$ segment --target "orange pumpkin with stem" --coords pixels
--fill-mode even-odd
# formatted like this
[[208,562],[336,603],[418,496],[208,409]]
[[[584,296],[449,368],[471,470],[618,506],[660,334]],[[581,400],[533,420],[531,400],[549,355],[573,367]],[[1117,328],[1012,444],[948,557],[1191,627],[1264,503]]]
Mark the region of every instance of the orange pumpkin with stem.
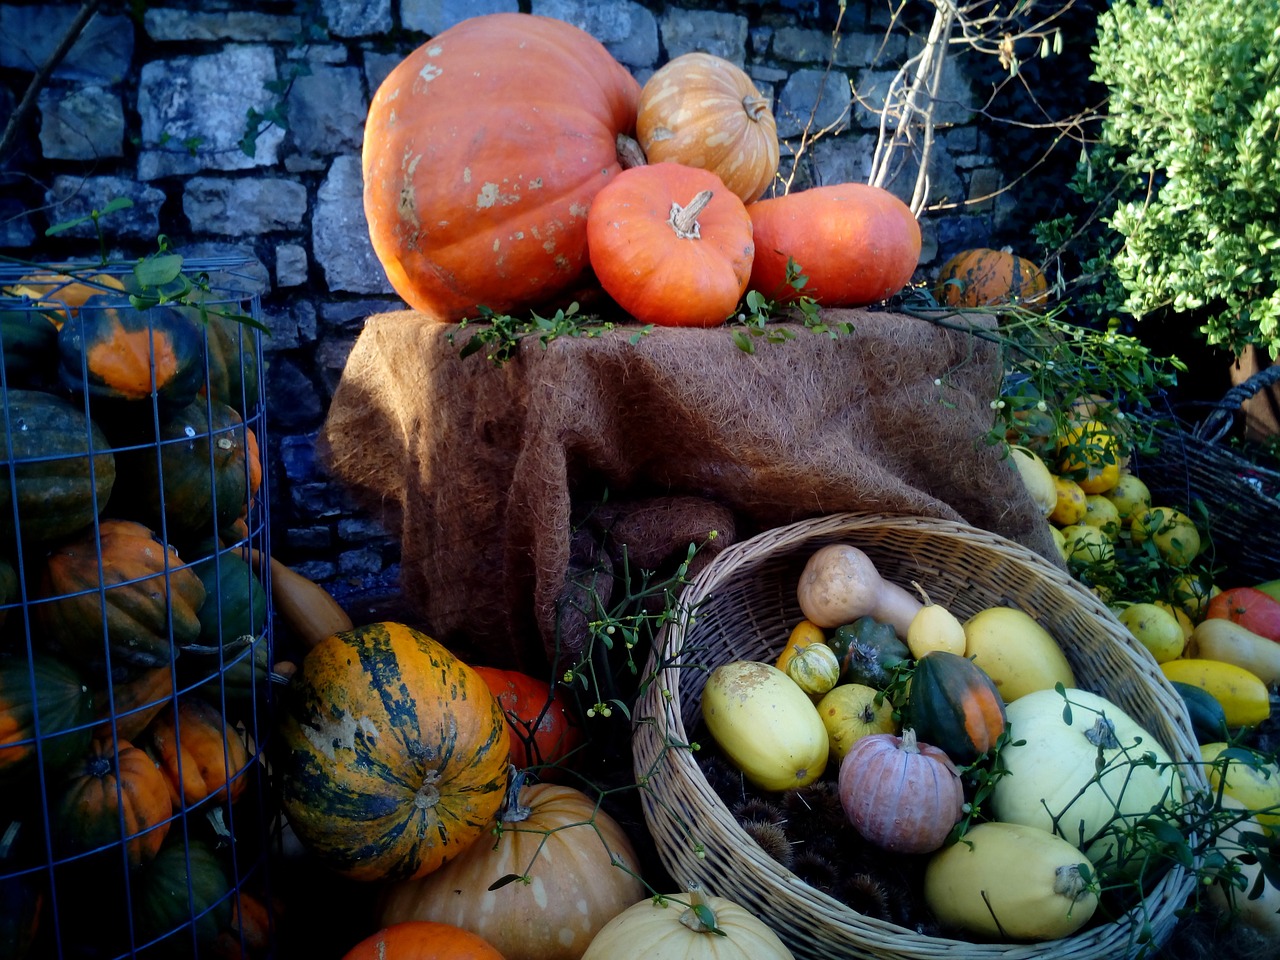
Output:
[[660,163],[627,169],[597,194],[588,216],[587,230],[591,264],[604,290],[625,310],[641,322],[667,326],[709,327],[721,324],[732,314],[747,287],[754,250],[751,221],[745,205],[713,172],[674,163]]
[[592,35],[562,20],[520,13],[497,13],[468,18],[445,30],[408,55],[386,78],[371,101],[363,139],[364,206],[372,245],[393,287],[412,307],[445,323],[476,315],[480,305],[501,313],[550,301],[573,286],[587,267],[586,212],[596,192],[620,173],[616,138],[633,130],[641,85]]
[[[859,182],[816,187],[759,201],[748,206],[753,225],[756,249],[749,288],[771,299],[785,302],[806,296],[827,307],[863,306],[881,301],[899,292],[909,283],[919,261],[921,246],[920,228],[908,205],[886,190]],[[801,290],[789,283],[788,266],[792,260],[809,280]]]
[[463,929],[446,924],[426,921],[408,921],[383,928],[354,946],[344,955],[343,960],[505,960],[499,952],[480,937]]

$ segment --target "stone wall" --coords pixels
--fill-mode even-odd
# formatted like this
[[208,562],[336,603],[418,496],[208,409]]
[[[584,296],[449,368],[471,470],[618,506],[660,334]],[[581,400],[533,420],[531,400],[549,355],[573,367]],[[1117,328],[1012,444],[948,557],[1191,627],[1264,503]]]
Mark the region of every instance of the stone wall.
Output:
[[[46,226],[78,218],[122,195],[134,206],[100,220],[113,253],[130,259],[150,251],[161,232],[186,256],[246,256],[258,264],[269,336],[266,345],[272,533],[275,554],[341,596],[395,584],[398,545],[318,470],[312,445],[351,346],[369,314],[400,306],[372,252],[364,227],[359,157],[364,117],[372,91],[405,53],[467,15],[518,10],[557,17],[590,31],[642,81],[667,59],[694,49],[707,50],[742,65],[774,100],[786,157],[795,151],[811,112],[810,129],[826,130],[801,156],[795,185],[865,180],[880,118],[876,98],[919,37],[903,22],[889,23],[884,2],[851,0],[833,56],[831,3],[740,2],[728,13],[705,8],[722,4],[573,0],[322,0],[308,3],[247,0],[176,0],[166,5],[105,4],[41,91],[16,152],[0,159],[0,253],[37,259],[95,256],[98,242],[91,222],[46,239]],[[930,174],[932,209],[922,218],[925,271],[950,251],[982,243],[1014,228],[1015,195],[997,192],[1010,177],[993,156],[991,134],[979,115],[971,62],[961,57],[948,72],[939,103],[940,136]],[[73,18],[79,3],[0,3],[0,117],[9,115]],[[908,169],[891,188],[909,197],[914,170]]]

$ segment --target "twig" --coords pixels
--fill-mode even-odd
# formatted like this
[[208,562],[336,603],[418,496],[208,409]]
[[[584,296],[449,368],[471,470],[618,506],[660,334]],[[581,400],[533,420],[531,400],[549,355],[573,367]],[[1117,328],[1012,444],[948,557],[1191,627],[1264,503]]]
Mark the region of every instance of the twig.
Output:
[[89,21],[96,13],[101,4],[101,0],[86,0],[54,50],[33,77],[16,109],[11,116],[0,139],[0,160],[3,159],[16,140],[20,129],[36,105],[38,94],[54,71],[77,41]]

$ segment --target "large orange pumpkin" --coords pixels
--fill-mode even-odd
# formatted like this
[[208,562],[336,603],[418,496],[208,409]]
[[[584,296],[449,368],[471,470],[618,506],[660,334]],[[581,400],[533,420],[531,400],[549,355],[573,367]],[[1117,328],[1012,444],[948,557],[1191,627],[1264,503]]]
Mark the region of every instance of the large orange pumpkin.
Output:
[[641,86],[596,39],[570,23],[530,14],[496,13],[465,19],[409,54],[385,79],[371,102],[363,138],[364,206],[373,247],[396,291],[414,308],[445,322],[476,315],[478,305],[505,312],[549,300],[575,283],[587,266],[586,213],[596,192],[620,172],[616,137],[633,132]]
[[482,678],[438,642],[419,631],[400,623],[373,623],[330,636],[308,651],[288,688],[275,763],[281,774],[283,808],[299,840],[323,863],[351,879],[370,881],[424,876],[460,854],[493,824],[507,788],[510,746],[505,715]]
[[587,218],[591,264],[601,285],[620,306],[640,322],[668,326],[710,327],[721,324],[732,314],[747,287],[754,250],[751,219],[741,200],[712,172],[675,163],[663,163],[629,168],[598,193]]
[[[921,234],[917,221],[907,205],[887,190],[859,182],[816,187],[759,201],[747,206],[754,226],[755,254],[749,288],[782,303],[806,295],[825,307],[867,306],[893,295],[907,286],[918,264],[921,250]],[[809,282],[798,291],[787,283],[788,261],[793,259]]]
[[776,174],[780,158],[776,124],[768,99],[762,95],[749,76],[732,62],[706,52],[692,52],[678,56],[657,70],[642,87],[636,135],[649,163],[675,162],[712,171],[747,204],[762,196]]
[[[605,923],[644,896],[644,888],[636,874],[639,866],[635,850],[619,824],[599,807],[598,800],[570,786],[535,784],[521,788],[517,801],[503,810],[501,829],[496,839],[482,838],[455,860],[422,878],[388,886],[379,916],[382,924],[424,919],[457,925],[487,939],[509,960],[577,960]],[[527,877],[529,882],[510,882],[491,890],[495,882],[510,876]]]

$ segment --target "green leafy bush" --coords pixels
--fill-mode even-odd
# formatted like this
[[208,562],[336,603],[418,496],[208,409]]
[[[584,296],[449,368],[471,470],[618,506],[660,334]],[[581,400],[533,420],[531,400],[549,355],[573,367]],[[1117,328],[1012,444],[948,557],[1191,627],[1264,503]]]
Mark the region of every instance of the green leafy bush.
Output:
[[1095,52],[1096,78],[1109,89],[1108,114],[1101,127],[1101,141],[1088,160],[1089,177],[1077,178],[1076,189],[1115,204],[1104,220],[1123,240],[1111,250],[1108,267],[1120,287],[1119,309],[1138,318],[1160,310],[1195,316],[1208,343],[1236,351],[1253,342],[1275,357],[1280,353],[1280,51],[1280,0],[1118,0],[1100,17]]

